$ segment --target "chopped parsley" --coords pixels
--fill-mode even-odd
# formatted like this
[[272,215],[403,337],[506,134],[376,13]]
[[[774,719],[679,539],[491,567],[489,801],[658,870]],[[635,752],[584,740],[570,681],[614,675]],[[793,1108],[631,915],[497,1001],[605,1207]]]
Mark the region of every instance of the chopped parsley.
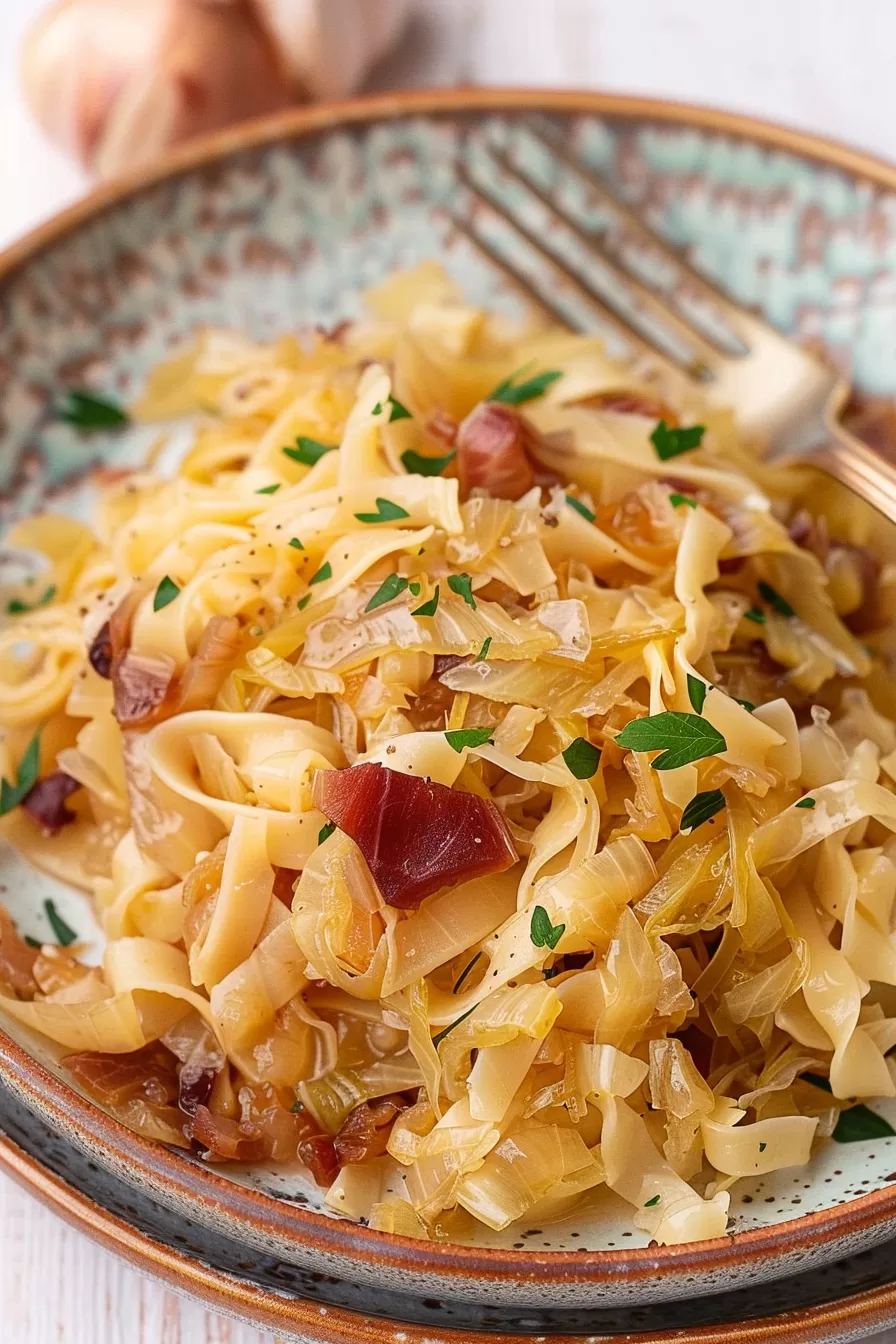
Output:
[[12,599],[8,602],[6,610],[8,615],[21,615],[39,609],[52,601],[57,591],[55,585],[49,585],[38,599],[31,603],[26,602],[17,598]]
[[566,924],[553,925],[550,917],[544,907],[536,905],[533,910],[530,923],[530,937],[533,944],[536,948],[547,948],[554,950],[565,932]]
[[[389,395],[386,404],[390,407],[389,423],[400,420],[412,418],[411,413],[404,405],[393,396]],[[382,413],[383,409],[383,404],[379,401],[373,408],[373,414],[378,415]]]
[[759,581],[757,586],[761,597],[776,611],[786,617],[792,617],[796,614],[794,609],[787,600],[776,591],[771,585],[764,581]]
[[486,660],[488,655],[489,649],[492,642],[492,636],[488,636],[484,641],[474,661],[475,662],[482,662]]
[[563,759],[571,773],[576,778],[582,780],[592,778],[598,769],[601,758],[601,750],[585,738],[578,736],[562,753]]
[[442,457],[424,456],[410,449],[401,454],[401,460],[408,473],[431,477],[440,476],[444,470],[456,457],[456,452],[452,451]]
[[465,749],[479,747],[491,741],[492,728],[470,728],[466,729],[446,730],[444,735],[449,746],[459,754]]
[[688,696],[692,707],[698,715],[702,714],[707,692],[709,687],[704,680],[689,673],[687,679]]
[[53,408],[56,418],[84,432],[89,432],[121,428],[129,423],[130,416],[123,408],[109,398],[83,390],[69,389],[65,400]]
[[19,764],[14,785],[4,778],[0,782],[0,816],[5,815],[20,804],[37,782],[39,774],[39,734],[35,733],[28,745]]
[[448,577],[448,586],[454,593],[462,597],[465,603],[474,610],[478,607],[472,593],[472,580],[469,574],[464,573],[459,575],[452,575]]
[[705,719],[698,715],[673,711],[665,711],[656,715],[633,720],[624,727],[615,740],[618,745],[637,752],[658,751],[663,753],[652,762],[653,768],[660,770],[673,769],[716,754],[727,749],[727,744],[721,733]]
[[47,917],[59,944],[64,947],[68,946],[77,941],[78,935],[66,922],[58,912],[52,899],[44,900],[44,907]]
[[669,495],[669,502],[673,507],[686,506],[691,509],[696,509],[698,505],[697,501],[688,495],[675,492]]
[[382,583],[366,605],[365,612],[369,612],[390,601],[397,597],[408,588],[408,580],[393,572]]
[[651,435],[650,439],[660,460],[666,461],[699,447],[705,433],[705,426],[701,425],[677,428],[670,427],[665,420],[661,419]]
[[682,814],[680,824],[680,831],[692,831],[707,821],[726,806],[726,800],[720,789],[698,793],[689,801]]
[[332,566],[328,560],[308,581],[310,586],[326,581],[332,577]]
[[516,381],[525,370],[524,368],[518,370],[500,383],[487,397],[487,401],[499,402],[512,406],[518,406],[543,395],[548,388],[562,376],[562,370],[551,370],[543,372],[521,382]]
[[588,523],[594,523],[597,515],[581,501],[574,496],[567,494],[565,497],[567,504],[582,516]]
[[386,499],[377,497],[375,501],[377,508],[377,513],[357,513],[353,516],[359,521],[366,524],[375,524],[405,519],[410,516],[408,511],[395,503]]
[[167,574],[160,582],[156,590],[153,601],[153,608],[154,612],[160,611],[176,599],[181,591],[178,586]]
[[430,617],[434,616],[438,608],[440,599],[440,585],[437,583],[432,597],[411,612],[411,616],[421,616]]
[[282,452],[290,459],[306,466],[313,466],[325,455],[336,450],[339,445],[327,444],[306,436],[297,436],[295,447],[283,447]]
[[297,537],[292,537],[289,542],[289,546],[296,549],[301,551],[305,549],[301,540]]
[[273,495],[281,488],[280,483],[275,483],[258,489],[255,493],[262,495]]
[[336,829],[335,823],[331,822],[327,822],[320,830],[318,836],[318,845],[322,845]]
[[795,803],[796,808],[811,809],[816,806],[816,799],[812,797],[804,797]]

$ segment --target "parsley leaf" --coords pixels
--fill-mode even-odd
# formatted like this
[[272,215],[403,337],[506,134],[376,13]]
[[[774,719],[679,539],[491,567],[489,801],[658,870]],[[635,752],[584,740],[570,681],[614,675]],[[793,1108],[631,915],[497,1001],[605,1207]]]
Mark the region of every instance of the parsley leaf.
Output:
[[547,948],[554,950],[557,946],[566,928],[566,924],[553,925],[547,911],[541,905],[536,905],[533,910],[530,925],[530,937],[533,944],[536,948]]
[[365,612],[369,612],[397,597],[408,588],[408,580],[393,572],[385,579],[366,605]]
[[153,601],[153,612],[158,612],[175,600],[181,591],[178,585],[167,575],[159,582]]
[[896,1136],[896,1130],[882,1117],[862,1104],[841,1112],[833,1133],[834,1141],[841,1143],[849,1143]]
[[583,737],[578,737],[562,752],[562,756],[571,774],[578,779],[590,779],[597,771],[601,757],[601,750]]
[[[389,423],[400,420],[412,418],[410,411],[394,397],[390,395],[387,400],[386,404],[390,407]],[[378,415],[382,413],[383,407],[382,403],[378,402],[373,408],[373,414]]]
[[8,602],[6,610],[8,615],[19,615],[36,610],[46,605],[53,600],[57,592],[55,585],[50,585],[36,601],[29,603],[17,598],[12,599]]
[[444,470],[456,457],[456,452],[452,451],[442,457],[424,456],[410,449],[401,454],[401,460],[408,473],[429,477],[440,476]]
[[722,791],[717,789],[710,791],[698,793],[692,798],[683,811],[680,822],[680,831],[692,831],[701,825],[725,807],[726,801]]
[[590,523],[594,523],[597,515],[581,501],[575,497],[568,494],[565,497],[567,504],[571,507]]
[[765,623],[766,618],[764,613],[756,607],[752,607],[744,613],[744,618],[758,624]]
[[670,427],[665,420],[661,419],[651,435],[650,439],[660,460],[666,461],[700,446],[705,430],[705,426],[697,425],[689,427],[675,428]]
[[429,617],[434,616],[439,606],[440,594],[440,585],[437,583],[434,590],[433,597],[411,612],[411,616],[424,616]]
[[727,744],[721,733],[702,716],[674,711],[665,711],[656,715],[633,720],[625,726],[615,739],[618,745],[639,752],[659,750],[663,753],[652,762],[653,768],[661,770],[672,769],[718,753],[727,749]]
[[482,662],[486,660],[492,640],[491,635],[484,640],[479,652],[473,662]]
[[37,732],[28,744],[19,764],[15,784],[10,784],[4,777],[0,783],[0,816],[5,815],[20,804],[38,780],[39,770],[39,735]]
[[409,585],[409,591],[414,597],[418,597],[422,590],[422,585],[418,582],[411,582]]
[[796,802],[795,804],[796,808],[811,809],[816,806],[816,800],[811,797],[804,797]]
[[697,714],[702,714],[707,692],[709,687],[705,681],[689,673],[687,679],[688,694],[691,705]]
[[736,702],[749,713],[753,713],[756,707],[753,703],[745,699],[737,699]]
[[410,516],[408,511],[395,503],[386,499],[377,497],[375,501],[378,513],[356,513],[354,518],[363,523],[374,524],[405,519]]
[[326,581],[332,577],[332,567],[330,562],[325,562],[323,566],[308,580],[309,586],[311,586]]
[[787,600],[778,593],[771,585],[764,581],[759,581],[757,587],[762,598],[776,611],[786,617],[792,617],[796,614],[794,609]]
[[477,605],[472,593],[472,589],[471,585],[472,581],[470,575],[465,573],[458,575],[452,575],[448,577],[448,586],[455,593],[463,598],[464,602],[474,610],[476,609]]
[[301,540],[297,537],[292,537],[289,543],[289,546],[296,549],[301,551],[305,549]]
[[335,823],[331,822],[327,822],[320,830],[318,836],[318,845],[322,845],[336,829]]
[[310,592],[305,594],[302,598],[297,601],[296,605],[298,610],[304,610],[308,605],[312,596]]
[[56,418],[84,432],[121,428],[129,423],[130,417],[125,410],[109,398],[83,390],[69,389],[65,400],[55,407]]
[[801,1075],[800,1080],[808,1083],[830,1094],[832,1089],[829,1080],[822,1076],[811,1073],[805,1073]]
[[275,483],[268,486],[260,488],[254,492],[261,495],[273,495],[281,488],[280,483]]
[[697,501],[689,496],[676,492],[669,495],[669,503],[674,507],[683,505],[695,510],[698,506]]
[[481,746],[490,741],[491,735],[493,730],[488,728],[471,728],[467,729],[447,730],[444,735],[449,746],[459,754],[466,748],[473,748]]
[[52,899],[44,900],[44,907],[47,917],[59,944],[64,947],[68,946],[77,941],[77,934],[59,914]]
[[759,1151],[760,1153],[764,1152],[767,1148],[767,1143],[761,1142],[759,1145]]
[[647,1208],[654,1207],[659,1204],[661,1197],[659,1194],[657,1194],[649,1200],[645,1202],[644,1207]]
[[27,946],[40,949],[43,945],[40,940],[36,939],[29,935],[25,935],[23,940]]
[[541,396],[556,381],[562,376],[562,370],[551,370],[543,372],[519,383],[514,382],[525,370],[520,369],[501,382],[489,395],[485,400],[517,406]]
[[297,436],[296,441],[296,447],[283,447],[282,452],[290,459],[306,466],[313,466],[325,455],[337,449],[338,445],[326,444],[306,436]]
[[482,956],[482,951],[476,953],[471,960],[463,970],[454,985],[452,994],[456,995],[471,972]]

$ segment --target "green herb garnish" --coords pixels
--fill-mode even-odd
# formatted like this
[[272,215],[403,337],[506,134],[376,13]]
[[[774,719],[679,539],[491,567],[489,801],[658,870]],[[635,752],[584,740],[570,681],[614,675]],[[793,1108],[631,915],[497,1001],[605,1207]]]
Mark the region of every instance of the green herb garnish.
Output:
[[322,826],[318,835],[318,845],[322,845],[336,829],[335,823],[329,822]]
[[545,371],[519,383],[515,381],[526,369],[519,369],[498,385],[485,400],[517,406],[543,395],[546,390],[563,375],[561,370]]
[[304,1104],[301,1100],[296,1100],[290,1109],[290,1112],[294,1114],[301,1114],[304,1110]]
[[29,947],[38,949],[42,947],[43,945],[41,941],[32,937],[31,935],[25,935],[23,940]]
[[767,1144],[762,1141],[759,1145],[759,1152],[762,1153],[767,1150]]
[[296,441],[296,447],[283,447],[282,452],[292,460],[306,466],[313,466],[325,455],[336,450],[339,445],[326,444],[306,436],[297,436]]
[[651,435],[650,439],[660,460],[666,461],[699,447],[705,433],[705,426],[697,425],[689,427],[675,428],[670,427],[665,420],[661,419]]
[[488,655],[489,649],[492,642],[492,637],[490,636],[484,640],[479,652],[473,662],[482,662],[486,660]]
[[84,432],[121,428],[129,423],[130,416],[123,408],[110,399],[84,390],[69,389],[65,400],[57,405],[54,411],[56,418]]
[[454,985],[452,994],[456,995],[459,991],[465,981],[482,956],[482,951],[476,953],[471,960],[463,970]]
[[423,616],[430,617],[434,616],[439,606],[440,594],[440,586],[437,582],[432,598],[411,612],[411,616]]
[[15,783],[11,785],[4,777],[0,783],[0,816],[5,815],[20,804],[37,782],[39,773],[39,735],[37,732],[29,743],[19,763]]
[[690,703],[697,714],[702,714],[707,692],[709,687],[705,681],[689,673],[687,677],[687,686]]
[[418,597],[422,590],[422,585],[418,582],[411,582],[409,585],[409,591],[414,597]]
[[175,600],[181,591],[178,586],[167,574],[160,582],[156,590],[153,601],[153,612],[158,612]]
[[829,1080],[823,1076],[812,1073],[805,1073],[801,1075],[800,1080],[808,1083],[830,1094],[832,1090]]
[[410,449],[401,454],[401,461],[408,473],[431,477],[440,476],[444,470],[456,457],[456,452],[452,451],[442,457],[424,456]]
[[465,573],[458,575],[452,575],[448,577],[448,586],[454,593],[462,597],[465,603],[474,610],[478,607],[472,593],[472,581],[470,575]]
[[52,601],[57,591],[55,585],[50,585],[36,601],[29,603],[17,598],[12,599],[8,602],[6,610],[8,615],[21,615],[39,609]]
[[597,515],[581,501],[568,493],[565,497],[567,504],[571,507],[590,523],[594,523]]
[[289,546],[296,549],[301,551],[305,549],[301,540],[297,537],[292,537],[289,542]]
[[659,750],[663,753],[651,763],[654,768],[660,770],[673,769],[726,750],[727,744],[721,733],[701,716],[673,711],[666,711],[656,715],[633,720],[614,739],[618,745],[639,752]]
[[408,580],[393,572],[385,579],[371,598],[365,608],[365,612],[369,612],[397,597],[408,588]]
[[753,713],[756,707],[753,703],[745,699],[736,699],[736,702],[749,713]]
[[308,580],[309,586],[315,585],[325,581],[332,577],[332,567],[330,562],[325,562],[323,566]]
[[816,800],[812,797],[806,797],[795,802],[795,808],[811,809],[816,806]]
[[68,946],[77,941],[78,935],[59,914],[52,899],[44,900],[44,907],[47,917],[59,944],[64,947]]
[[896,1130],[882,1117],[863,1104],[861,1104],[841,1112],[832,1136],[837,1143],[850,1143],[896,1136]]
[[410,516],[408,511],[391,501],[378,497],[375,501],[377,508],[377,513],[357,513],[353,516],[362,523],[373,524],[395,521],[408,518]]
[[674,507],[683,505],[695,510],[698,506],[697,501],[691,497],[680,493],[675,492],[669,495],[670,504]]
[[692,798],[683,811],[680,822],[680,831],[692,831],[705,822],[725,807],[726,801],[722,791],[718,789],[699,793]]
[[794,609],[785,598],[778,593],[771,585],[764,581],[759,581],[757,585],[761,597],[776,611],[786,617],[792,617],[796,614]]
[[474,1012],[479,1005],[477,1004],[470,1009],[432,1038],[432,1045],[436,1050],[450,1032]]
[[[410,411],[393,396],[390,395],[387,400],[387,404],[390,408],[389,423],[399,420],[412,418]],[[373,408],[372,414],[377,415],[382,413],[383,407],[382,403],[378,402]]]
[[573,776],[580,780],[592,778],[598,769],[601,758],[601,750],[585,738],[579,736],[562,752],[562,756],[568,768]]
[[490,741],[492,729],[486,728],[470,728],[445,731],[444,735],[449,746],[459,754],[465,749],[479,747]]
[[262,495],[273,495],[281,488],[280,483],[275,483],[268,486],[260,488],[254,492],[257,494]]
[[553,925],[550,917],[544,907],[536,905],[533,910],[530,923],[530,937],[533,944],[536,948],[547,948],[554,950],[565,932],[566,924]]
[[308,605],[312,596],[310,592],[305,594],[302,598],[297,601],[296,605],[298,611],[304,610]]
[[766,620],[765,614],[758,607],[752,607],[744,613],[744,618],[758,624],[763,624]]
[[661,1197],[659,1194],[657,1194],[649,1200],[645,1202],[644,1207],[649,1208],[654,1207],[659,1204]]

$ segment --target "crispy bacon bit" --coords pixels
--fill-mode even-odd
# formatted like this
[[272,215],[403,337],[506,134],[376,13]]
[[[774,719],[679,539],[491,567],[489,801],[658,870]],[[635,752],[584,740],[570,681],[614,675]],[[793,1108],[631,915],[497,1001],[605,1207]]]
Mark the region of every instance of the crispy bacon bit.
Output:
[[143,655],[128,651],[123,657],[114,661],[112,674],[115,716],[121,726],[132,727],[146,723],[162,705],[170,689],[175,671],[174,661],[166,655],[155,656]]
[[212,1113],[206,1105],[198,1103],[187,1131],[194,1143],[206,1151],[207,1158],[228,1161],[252,1162],[261,1160],[264,1155],[264,1146],[259,1134],[247,1134],[238,1121]]
[[102,1104],[127,1126],[145,1137],[183,1147],[190,1146],[184,1131],[184,1118],[176,1106],[178,1088],[174,1058],[168,1050],[157,1044],[129,1054],[112,1055],[95,1052],[82,1052],[65,1057],[62,1062],[87,1094]]
[[401,1094],[392,1094],[375,1100],[362,1103],[354,1108],[345,1119],[333,1142],[336,1156],[340,1166],[358,1164],[384,1156],[392,1126],[398,1115],[408,1107],[409,1103]]
[[23,809],[34,821],[40,825],[46,834],[55,834],[65,825],[76,819],[76,814],[65,806],[65,799],[82,787],[80,782],[61,770],[57,770],[39,780],[26,795],[22,802]]
[[526,449],[527,430],[522,416],[512,407],[496,402],[485,402],[477,405],[461,424],[457,434],[457,462],[462,494],[466,497],[474,487],[486,490],[493,497],[515,501],[535,485],[535,473]]
[[597,410],[610,411],[620,414],[629,414],[641,416],[656,421],[663,419],[669,427],[678,427],[680,422],[678,417],[660,398],[651,396],[646,393],[620,390],[603,392],[584,399],[576,404]]
[[333,1139],[323,1133],[302,1140],[298,1146],[298,1158],[308,1168],[317,1185],[326,1188],[332,1184],[339,1172],[339,1161],[336,1155]]
[[38,949],[29,947],[19,935],[7,911],[0,904],[0,983],[21,998],[31,997],[37,990],[38,986],[35,980],[33,970],[38,954]]
[[95,672],[105,679],[111,678],[113,658],[110,621],[106,621],[95,636],[88,652],[88,659]]
[[343,770],[317,771],[313,790],[314,804],[359,846],[386,904],[411,910],[440,888],[510,868],[518,858],[502,816],[491,801],[369,762]]
[[426,434],[450,447],[454,447],[458,432],[459,424],[457,420],[447,412],[441,409],[436,409],[430,416],[425,425]]

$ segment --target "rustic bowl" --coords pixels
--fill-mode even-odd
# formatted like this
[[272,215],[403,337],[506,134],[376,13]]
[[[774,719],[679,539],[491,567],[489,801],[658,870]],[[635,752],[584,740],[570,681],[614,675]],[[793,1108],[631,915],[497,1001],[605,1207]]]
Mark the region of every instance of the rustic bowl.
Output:
[[[451,229],[447,211],[458,198],[453,156],[460,136],[470,132],[525,145],[525,118],[536,112],[555,118],[565,137],[721,285],[795,338],[827,351],[865,397],[896,397],[896,170],[858,153],[799,134],[703,109],[601,95],[462,91],[407,94],[291,113],[190,146],[145,176],[106,188],[39,230],[0,258],[0,522],[45,505],[79,511],[89,498],[98,465],[138,459],[151,433],[86,440],[53,418],[49,408],[65,386],[86,384],[130,398],[169,347],[202,322],[242,329],[259,338],[356,313],[359,291],[394,268],[438,255],[474,297],[499,306],[515,305],[494,269]],[[388,1316],[395,1295],[526,1310],[527,1329],[544,1329],[543,1313],[704,1297],[810,1270],[884,1241],[896,1231],[896,1139],[823,1147],[810,1167],[738,1184],[731,1236],[659,1250],[631,1229],[629,1212],[610,1195],[597,1212],[550,1226],[481,1234],[474,1244],[449,1246],[389,1237],[324,1213],[318,1193],[292,1170],[215,1168],[138,1139],[68,1084],[46,1043],[7,1022],[0,1034],[0,1081],[34,1115],[98,1165],[182,1218],[313,1275],[337,1277],[351,1286],[352,1304]],[[50,895],[78,932],[96,931],[84,900],[6,851],[0,857],[4,898],[22,931],[49,936],[41,904]]]

